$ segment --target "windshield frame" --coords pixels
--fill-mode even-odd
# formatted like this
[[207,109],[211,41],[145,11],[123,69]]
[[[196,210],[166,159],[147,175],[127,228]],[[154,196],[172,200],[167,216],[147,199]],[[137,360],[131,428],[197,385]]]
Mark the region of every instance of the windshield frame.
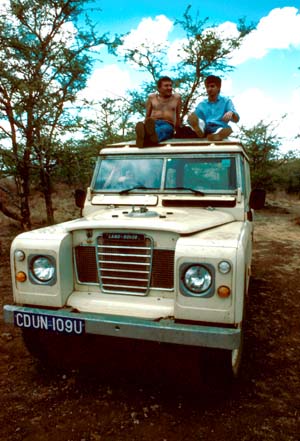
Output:
[[[167,155],[163,154],[152,155],[142,154],[123,155],[115,154],[100,155],[97,161],[90,188],[93,193],[100,194],[143,194],[147,193],[160,194],[192,195],[198,197],[197,193],[202,191],[205,195],[214,194],[226,194],[231,195],[236,194],[239,188],[244,192],[245,183],[243,182],[241,168],[242,156],[239,152],[210,153],[212,152],[198,153],[187,153],[181,152]],[[234,159],[235,163],[236,179],[236,188],[232,189],[221,189],[203,188],[199,187],[195,188],[171,188],[166,188],[166,177],[168,166],[168,160],[185,159],[188,161],[199,159],[211,159],[215,160],[228,159]],[[133,161],[136,159],[151,160],[156,159],[163,160],[160,183],[159,188],[151,188],[147,187],[143,188],[141,185],[137,185],[137,188],[130,186],[126,189],[97,188],[97,181],[102,161],[109,160],[127,160]]]

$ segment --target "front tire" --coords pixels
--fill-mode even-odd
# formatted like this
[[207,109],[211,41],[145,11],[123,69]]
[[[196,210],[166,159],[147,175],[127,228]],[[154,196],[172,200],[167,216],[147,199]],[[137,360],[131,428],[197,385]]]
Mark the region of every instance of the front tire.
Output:
[[236,380],[239,376],[241,368],[243,348],[243,344],[244,336],[242,322],[239,327],[241,332],[241,337],[239,347],[233,350],[224,350],[221,354],[221,358],[220,362],[227,379],[230,381]]
[[229,385],[238,379],[241,368],[243,347],[243,327],[241,322],[239,327],[241,331],[241,337],[239,347],[233,350],[219,349],[214,349],[210,348],[205,350],[202,359],[202,363],[204,379],[210,384],[227,384]]

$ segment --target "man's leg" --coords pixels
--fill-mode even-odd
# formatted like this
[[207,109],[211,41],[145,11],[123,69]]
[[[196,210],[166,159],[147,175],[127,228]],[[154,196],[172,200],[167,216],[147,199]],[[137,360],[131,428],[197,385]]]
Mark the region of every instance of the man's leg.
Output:
[[163,120],[156,120],[155,123],[155,131],[157,136],[158,142],[164,141],[173,137],[174,133],[174,129],[173,125]]
[[189,125],[190,125],[196,134],[199,138],[203,138],[205,135],[205,122],[201,119],[199,119],[197,115],[194,113],[193,113],[189,115],[188,120]]
[[144,145],[145,131],[145,127],[143,122],[138,122],[135,127],[136,135],[136,146],[139,147],[143,147]]
[[145,122],[145,135],[144,146],[151,146],[156,145],[160,142],[173,137],[174,131],[173,126],[169,123],[165,121],[161,120],[155,120],[152,118],[148,118]]
[[156,131],[156,123],[154,119],[152,118],[147,118],[145,122],[145,137],[150,144],[152,143],[153,145],[158,144],[159,140]]
[[232,131],[231,127],[223,127],[225,128],[221,128],[217,129],[214,133],[211,133],[207,135],[207,139],[211,141],[220,141],[229,136],[232,132]]

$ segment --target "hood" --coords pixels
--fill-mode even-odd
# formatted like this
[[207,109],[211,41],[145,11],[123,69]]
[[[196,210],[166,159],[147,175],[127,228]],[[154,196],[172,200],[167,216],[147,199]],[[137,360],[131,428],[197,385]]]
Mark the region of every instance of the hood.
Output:
[[189,210],[173,208],[167,210],[162,207],[149,208],[144,207],[128,208],[108,208],[93,212],[84,218],[78,220],[67,227],[68,231],[83,229],[106,229],[131,230],[136,229],[173,232],[182,235],[187,235],[230,223],[235,221],[234,217],[229,213],[213,209],[200,208],[193,210],[189,208]]

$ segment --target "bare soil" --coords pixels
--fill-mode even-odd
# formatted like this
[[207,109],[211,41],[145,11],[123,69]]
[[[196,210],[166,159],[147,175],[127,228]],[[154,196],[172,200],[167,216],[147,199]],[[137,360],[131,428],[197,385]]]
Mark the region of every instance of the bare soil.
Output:
[[[254,253],[247,318],[243,365],[239,381],[230,387],[216,379],[208,383],[203,379],[199,365],[200,351],[194,348],[146,344],[117,344],[98,341],[93,355],[87,363],[57,370],[44,367],[30,355],[25,347],[19,330],[3,324],[2,305],[13,302],[9,272],[9,247],[12,239],[18,232],[18,227],[1,217],[0,246],[0,277],[1,303],[0,332],[0,441],[184,441],[223,441],[299,441],[300,427],[300,321],[300,201],[284,199],[280,201],[269,199],[265,209],[256,214]],[[74,209],[70,191],[65,197],[69,200],[68,210],[57,211],[58,218],[78,216],[79,212]]]

